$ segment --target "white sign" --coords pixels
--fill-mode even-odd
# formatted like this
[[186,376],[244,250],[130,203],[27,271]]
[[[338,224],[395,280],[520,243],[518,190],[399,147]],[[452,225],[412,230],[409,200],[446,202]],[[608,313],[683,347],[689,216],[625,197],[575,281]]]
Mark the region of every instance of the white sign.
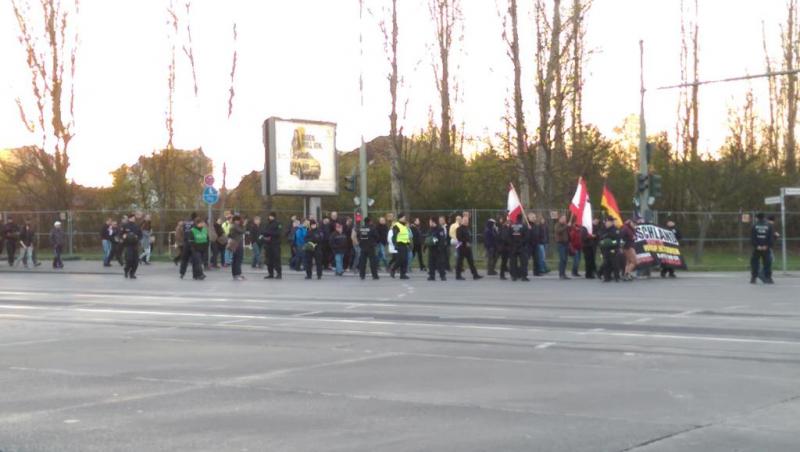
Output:
[[784,191],[785,195],[790,196],[800,196],[800,188],[784,188]]
[[773,196],[771,197],[766,197],[764,201],[766,205],[777,205],[781,204],[781,196]]
[[267,149],[268,186],[270,194],[275,195],[279,194],[317,196],[338,194],[336,138],[336,124],[301,120],[286,120],[278,118],[269,118],[265,125],[265,142]]

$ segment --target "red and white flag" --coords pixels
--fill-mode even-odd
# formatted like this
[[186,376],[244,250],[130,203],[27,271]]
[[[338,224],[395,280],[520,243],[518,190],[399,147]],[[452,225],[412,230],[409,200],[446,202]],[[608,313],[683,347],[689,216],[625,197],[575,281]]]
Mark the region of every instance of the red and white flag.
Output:
[[522,215],[524,209],[520,201],[517,193],[513,185],[514,184],[509,184],[509,188],[507,204],[508,219],[509,223],[513,224],[517,222],[520,215]]
[[578,186],[570,204],[569,208],[575,218],[575,224],[585,227],[589,234],[593,234],[592,215],[592,210],[587,189],[585,180],[581,177],[578,182]]

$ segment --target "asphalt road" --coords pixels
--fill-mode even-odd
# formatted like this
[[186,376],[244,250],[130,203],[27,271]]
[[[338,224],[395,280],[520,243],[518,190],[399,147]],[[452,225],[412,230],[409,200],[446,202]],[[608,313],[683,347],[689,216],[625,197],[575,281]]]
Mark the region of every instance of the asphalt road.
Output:
[[227,274],[213,274],[205,282],[179,281],[171,265],[144,267],[137,281],[124,280],[121,275],[20,273],[0,273],[0,451],[378,451],[734,451],[800,451],[800,278],[778,278],[775,286],[751,286],[744,274],[688,274],[675,281],[658,279],[607,285],[585,280],[562,282],[550,277],[527,283],[505,283],[495,280],[431,283],[417,275],[411,280],[360,281],[351,277],[306,281],[293,274],[281,281],[231,281]]

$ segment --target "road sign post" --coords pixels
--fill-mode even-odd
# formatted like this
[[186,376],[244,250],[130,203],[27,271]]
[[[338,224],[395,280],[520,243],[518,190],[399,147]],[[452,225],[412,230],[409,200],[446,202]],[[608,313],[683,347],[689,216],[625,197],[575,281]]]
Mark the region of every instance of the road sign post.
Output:
[[786,196],[800,196],[800,187],[782,187],[779,196],[766,197],[764,201],[766,205],[776,205],[780,204],[781,216],[781,229],[782,227],[781,238],[782,268],[785,275],[787,272],[787,250],[786,227]]

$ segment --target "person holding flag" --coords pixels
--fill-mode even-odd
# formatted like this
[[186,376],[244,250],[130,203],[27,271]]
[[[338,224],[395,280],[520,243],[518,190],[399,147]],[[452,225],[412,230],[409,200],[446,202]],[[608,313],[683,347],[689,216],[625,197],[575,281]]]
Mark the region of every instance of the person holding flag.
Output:
[[[586,183],[582,176],[580,176],[576,190],[569,207],[571,213],[574,219],[574,223],[572,228],[566,225],[566,222],[559,221],[560,225],[557,228],[566,230],[561,231],[562,240],[559,240],[559,275],[561,279],[569,279],[566,275],[566,264],[568,250],[570,255],[574,256],[574,263],[572,271],[573,276],[579,276],[578,271],[580,258],[581,242],[581,232],[584,228],[589,235],[593,234],[592,210]],[[561,247],[565,247],[564,251]]]

